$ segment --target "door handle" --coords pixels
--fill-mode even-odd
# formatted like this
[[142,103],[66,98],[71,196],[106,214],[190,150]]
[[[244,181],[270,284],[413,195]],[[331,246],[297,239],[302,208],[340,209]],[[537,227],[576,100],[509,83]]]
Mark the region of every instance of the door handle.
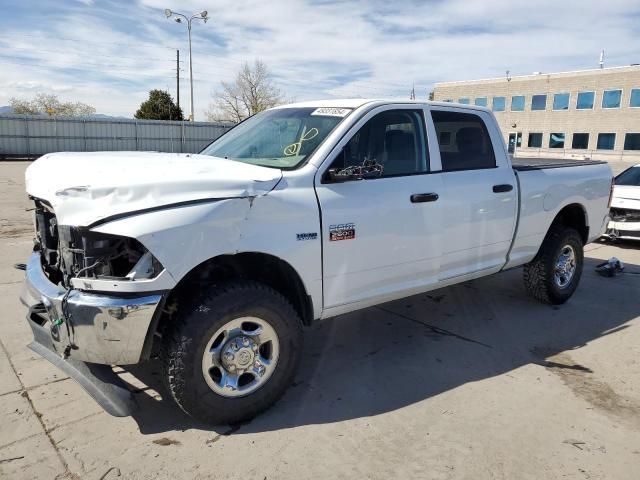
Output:
[[413,194],[409,197],[412,203],[417,203],[432,202],[437,201],[439,197],[438,194],[434,193],[424,193],[420,194]]
[[502,184],[498,185],[494,185],[493,187],[493,191],[494,193],[498,193],[509,192],[513,190],[513,185],[509,184]]

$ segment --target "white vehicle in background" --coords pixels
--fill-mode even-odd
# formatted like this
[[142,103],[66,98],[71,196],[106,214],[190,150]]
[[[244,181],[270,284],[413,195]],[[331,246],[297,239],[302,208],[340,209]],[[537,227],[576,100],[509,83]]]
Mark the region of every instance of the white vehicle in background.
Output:
[[611,204],[610,214],[611,220],[608,225],[605,236],[611,239],[640,240],[640,164],[631,167],[618,175],[615,179],[615,184]]
[[211,423],[228,423],[250,418],[272,405],[289,386],[303,350],[302,327],[315,321],[524,265],[525,288],[537,299],[552,304],[567,302],[578,286],[583,266],[583,246],[601,236],[607,224],[613,173],[606,162],[520,159],[513,165],[494,115],[487,108],[431,102],[359,100],[309,102],[278,107],[258,114],[237,125],[197,155],[135,152],[65,153],[45,155],[26,169],[26,190],[35,203],[36,245],[27,265],[23,303],[29,307],[27,318],[35,339],[29,346],[73,377],[112,415],[129,415],[136,403],[109,366],[144,363],[155,350],[163,361],[165,385],[176,403],[188,414]]

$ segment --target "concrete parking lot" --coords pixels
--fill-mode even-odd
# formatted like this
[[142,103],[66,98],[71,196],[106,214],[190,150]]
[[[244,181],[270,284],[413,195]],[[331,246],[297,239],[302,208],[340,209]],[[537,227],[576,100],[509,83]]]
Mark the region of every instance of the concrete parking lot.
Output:
[[[247,424],[211,428],[190,420],[169,400],[159,382],[159,368],[155,361],[134,369],[116,369],[131,384],[141,407],[135,417],[115,418],[103,412],[77,384],[25,347],[32,338],[18,299],[23,273],[13,268],[13,263],[24,262],[32,246],[31,206],[24,192],[24,163],[0,162],[0,478],[138,479],[163,478],[298,479],[302,478],[539,479],[638,479],[640,467],[640,245],[596,243],[587,247],[583,280],[575,296],[563,307],[543,305],[524,294],[520,269],[321,322],[306,332],[304,359],[293,386],[275,407]],[[596,264],[614,255],[626,263],[628,273],[614,278],[602,278],[593,271]]]

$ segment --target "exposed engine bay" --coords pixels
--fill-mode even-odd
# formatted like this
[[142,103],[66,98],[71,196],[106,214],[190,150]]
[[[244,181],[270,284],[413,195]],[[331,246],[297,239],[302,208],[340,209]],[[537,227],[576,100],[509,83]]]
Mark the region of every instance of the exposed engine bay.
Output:
[[35,198],[35,250],[41,252],[44,271],[53,283],[69,288],[71,284],[70,280],[75,277],[127,281],[143,278],[153,278],[162,271],[163,267],[136,239],[94,232],[86,228],[58,225],[56,215],[47,203]]

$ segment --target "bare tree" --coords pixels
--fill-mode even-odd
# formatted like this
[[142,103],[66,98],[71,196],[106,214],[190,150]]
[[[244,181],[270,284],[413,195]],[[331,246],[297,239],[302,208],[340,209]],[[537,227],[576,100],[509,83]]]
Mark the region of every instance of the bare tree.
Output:
[[56,95],[43,93],[39,93],[31,100],[25,99],[11,98],[10,103],[13,113],[20,114],[29,114],[33,115],[44,114],[51,116],[74,116],[91,115],[95,113],[96,109],[92,106],[79,102],[66,102],[59,100]]
[[221,82],[221,88],[212,94],[213,100],[206,115],[210,121],[224,121],[239,122],[254,114],[282,103],[283,99],[282,93],[273,82],[267,67],[261,60],[255,60],[252,66],[248,62],[244,63],[233,82]]

